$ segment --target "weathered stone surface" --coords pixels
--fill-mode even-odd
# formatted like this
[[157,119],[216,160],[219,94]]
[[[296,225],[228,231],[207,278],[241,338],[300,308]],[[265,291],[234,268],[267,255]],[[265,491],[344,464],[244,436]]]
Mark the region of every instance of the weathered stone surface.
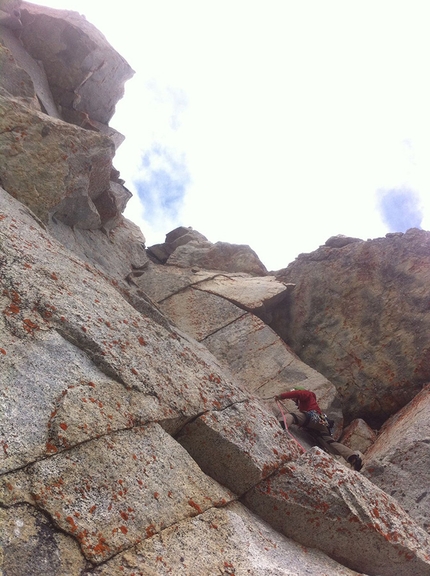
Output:
[[[224,407],[245,397],[206,349],[195,347],[176,333],[157,324],[137,312],[101,272],[73,256],[44,231],[16,200],[1,190],[0,228],[1,264],[0,270],[1,294],[1,382],[6,409],[0,423],[4,435],[1,442],[7,445],[1,456],[6,470],[70,446],[74,441],[78,442],[119,427],[125,423],[127,427],[155,420],[162,422],[173,432],[187,419],[211,408]],[[67,416],[67,420],[56,421],[55,415],[71,395],[80,403]],[[74,439],[68,438],[68,432],[57,429],[63,422],[74,435]],[[109,386],[119,391],[116,403],[108,392]],[[86,410],[93,425],[83,429]],[[97,416],[97,426],[94,413],[107,402]],[[29,385],[29,379],[34,378],[38,386]],[[95,383],[95,390],[89,390],[90,382]],[[13,390],[21,390],[17,397]],[[211,393],[206,392],[210,382]]]
[[[98,562],[136,542],[151,524],[161,531],[172,514],[180,522],[182,512],[200,513],[216,499],[199,479],[201,501],[188,495],[182,508],[172,501],[173,509],[150,518],[143,513],[161,505],[154,493],[162,494],[160,478],[166,477],[170,487],[166,488],[168,504],[171,485],[183,485],[177,474],[184,464],[184,450],[160,429],[160,425],[171,434],[176,434],[187,420],[212,410],[222,410],[217,426],[225,446],[242,443],[245,450],[240,460],[247,463],[246,471],[254,470],[254,479],[260,478],[296,449],[280,432],[275,422],[256,408],[245,412],[226,409],[247,397],[235,386],[227,374],[203,346],[154,324],[131,308],[105,275],[58,245],[19,203],[6,193],[2,193],[0,221],[2,323],[1,378],[3,403],[8,408],[2,421],[3,475],[3,506],[29,503],[45,510],[59,528],[77,537],[86,557]],[[152,457],[155,464],[146,497],[135,491],[140,461],[132,457]],[[126,508],[119,496],[121,486],[120,479],[127,489]],[[166,460],[158,452],[160,446],[171,459],[166,473]],[[93,476],[90,490],[82,479]],[[141,511],[132,519],[129,509]],[[17,396],[10,393],[18,387],[21,392]],[[220,428],[226,428],[230,419],[230,434]],[[255,435],[261,436],[262,443],[259,447]],[[121,512],[128,516],[125,524]]]
[[[19,468],[46,455],[55,453],[95,437],[150,421],[163,420],[167,415],[155,397],[142,394],[126,388],[103,374],[88,358],[83,352],[64,339],[54,330],[39,332],[39,337],[32,339],[12,339],[10,343],[2,337],[3,350],[8,351],[2,360],[1,399],[6,409],[1,409],[0,426],[0,473]],[[30,375],[32,387],[28,385]]]
[[69,226],[76,225],[82,228],[98,228],[101,224],[100,216],[93,202],[99,196],[109,187],[114,145],[108,137],[68,124],[22,105],[18,100],[0,96],[0,178],[5,189],[30,208],[43,222],[47,223],[49,212]]
[[179,444],[166,434],[158,424],[152,424],[144,428],[136,428],[107,435],[99,439],[84,443],[67,452],[35,463],[20,471],[2,476],[0,480],[0,499],[7,506],[22,502],[27,502],[47,512],[60,529],[77,539],[86,558],[95,563],[100,563],[134,544],[187,517],[194,516],[213,506],[221,506],[233,498],[232,494],[202,473],[196,464]]
[[356,419],[347,427],[345,429],[342,435],[341,442],[355,451],[363,453],[373,444],[376,438],[376,433],[361,419]]
[[91,572],[87,572],[85,576],[115,576],[120,573],[126,576],[170,574],[177,576],[212,576],[216,574],[227,574],[262,576],[353,576],[358,573],[341,566],[317,550],[304,548],[284,537],[238,503],[232,503],[222,509],[211,509],[196,517],[188,519],[139,544]]
[[[2,76],[7,74],[8,77],[6,81],[15,86],[19,85],[19,81],[23,76],[23,70],[27,73],[32,83],[32,89],[36,94],[46,113],[53,117],[60,118],[60,115],[53,99],[47,78],[42,64],[35,61],[24,48],[21,42],[12,31],[4,27],[0,27],[0,40],[9,50],[16,62],[16,68],[5,71],[2,67]],[[16,89],[8,91],[13,95],[18,95]]]
[[57,530],[45,515],[28,505],[24,504],[5,509],[0,508],[0,573],[9,576],[80,576],[88,564],[85,560],[75,539]]
[[[288,328],[304,338],[297,352],[323,334],[322,356],[342,377],[356,407],[355,393],[364,406],[387,406],[387,412],[416,393],[426,376],[427,275],[428,242],[410,250],[425,255],[421,261],[404,250],[404,240],[420,245],[421,232],[386,236],[374,257],[368,243],[349,237],[334,236],[314,254],[297,259],[310,264],[292,295],[288,270],[271,277],[250,247],[211,242],[192,228],[180,227],[167,234],[165,243],[146,251],[143,233],[120,215],[130,196],[111,161],[122,136],[106,125],[131,70],[98,32],[79,15],[23,4],[22,24],[18,0],[0,0],[0,97],[0,170],[4,185],[30,206],[26,207],[0,188],[0,570],[5,576],[119,574],[228,574],[353,575],[352,569],[340,566],[336,561],[372,576],[429,574],[429,538],[392,499],[365,478],[312,447],[303,430],[294,431],[307,453],[278,425],[279,409],[272,399],[261,400],[297,385],[313,389],[324,411],[341,423],[340,403],[332,382],[302,362],[269,326],[269,321],[284,338]],[[428,526],[428,463],[426,425],[422,443],[400,423],[405,419],[423,420],[418,408],[391,422],[398,445],[404,447],[418,474],[413,480],[393,460],[373,459],[365,474],[383,479],[390,468],[389,489],[424,526]],[[415,347],[415,379],[411,381],[401,356]],[[290,307],[296,296],[317,295],[313,309]],[[373,365],[363,376],[372,380],[362,388],[360,368],[350,369],[354,360]],[[236,501],[238,495],[272,527]],[[362,427],[355,425],[347,434],[353,443]],[[384,260],[400,253],[395,270]],[[371,298],[370,310],[363,312],[366,299]],[[416,405],[429,409],[421,396]],[[277,529],[296,539],[296,545]]]
[[430,489],[429,485],[430,453],[430,385],[427,385],[410,403],[389,420],[385,424],[375,442],[366,454],[365,473],[373,482],[395,498],[408,513],[430,533]]
[[37,110],[41,110],[37,100],[32,80],[26,71],[18,66],[12,54],[8,48],[2,44],[5,29],[0,26],[0,68],[1,72],[0,79],[0,86],[1,94],[6,97],[11,96],[21,99],[23,103]]
[[54,99],[64,119],[68,121],[67,114],[68,110],[82,112],[92,119],[106,125],[113,115],[117,101],[123,96],[124,84],[134,73],[127,63],[109,44],[103,35],[82,16],[76,12],[53,9],[23,2],[21,6],[21,19],[23,26],[20,37],[25,48],[34,59],[42,61]]
[[139,227],[121,216],[121,220],[113,230],[108,234],[100,230],[84,230],[76,228],[74,230],[59,221],[50,220],[48,228],[52,235],[67,248],[89,264],[98,268],[111,279],[117,281],[132,280],[138,277],[145,271],[149,263],[145,248],[145,239]]
[[430,327],[430,311],[428,293],[430,278],[430,232],[412,229],[406,233],[364,242],[355,242],[340,248],[322,247],[310,254],[302,255],[277,275],[280,280],[297,284],[289,304],[281,305],[272,327],[282,336],[302,360],[326,376],[336,387],[342,398],[344,413],[349,421],[359,416],[373,426],[377,426],[407,403],[430,378],[430,349],[428,338]]
[[321,408],[335,419],[342,419],[334,387],[326,378],[302,362],[274,332],[258,318],[252,314],[246,313],[237,319],[203,340],[203,342],[217,358],[227,363],[240,382],[250,390],[262,398],[272,397],[293,387],[298,386],[313,390],[317,395]]
[[20,12],[19,8],[22,0],[0,0],[0,25],[7,27],[13,30],[19,30],[23,27],[20,19]]
[[318,548],[344,565],[354,570],[377,576],[413,576],[430,574],[430,540],[426,532],[417,526],[393,499],[361,475],[343,466],[316,447],[280,470],[248,492],[243,498],[243,503],[280,532],[307,546]]
[[199,267],[209,270],[216,270],[228,272],[243,272],[256,275],[263,275],[267,274],[267,270],[261,262],[255,252],[248,245],[236,245],[223,242],[218,242],[214,244],[208,242],[204,243],[193,240],[185,244],[178,246],[168,259],[167,264],[186,268]]
[[262,409],[260,404],[250,401],[229,407],[222,411],[204,414],[183,428],[177,439],[198,463],[204,472],[237,494],[241,495],[269,475],[283,463],[297,457],[300,453],[298,447],[288,439],[274,418]]
[[160,306],[165,313],[171,320],[175,324],[198,341],[202,341],[207,337],[228,325],[244,315],[244,311],[223,298],[191,288],[181,292],[174,296],[163,301]]

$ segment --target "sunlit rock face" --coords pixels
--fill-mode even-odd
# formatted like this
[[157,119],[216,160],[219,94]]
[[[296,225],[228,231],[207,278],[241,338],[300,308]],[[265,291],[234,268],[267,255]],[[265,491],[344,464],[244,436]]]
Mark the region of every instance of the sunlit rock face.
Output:
[[430,379],[430,345],[428,336],[430,325],[430,308],[428,290],[430,279],[430,232],[412,229],[404,234],[389,234],[384,238],[366,241],[353,240],[342,246],[322,246],[314,252],[302,255],[277,275],[278,279],[296,284],[289,301],[280,306],[272,326],[304,361],[323,374],[335,385],[342,399],[343,410],[348,421],[359,416],[372,425],[378,426],[413,398]]
[[[280,409],[273,396],[297,386],[314,390],[324,411],[336,420],[336,436],[342,433],[343,417],[337,382],[304,361],[285,337],[294,298],[308,292],[299,274],[269,274],[251,247],[211,242],[192,228],[180,227],[166,234],[166,243],[147,249],[142,231],[121,215],[130,196],[111,162],[120,138],[107,124],[132,70],[82,16],[9,0],[0,4],[0,356],[0,570],[5,576],[178,575],[248,574],[280,576],[430,575],[430,547],[426,496],[417,492],[419,483],[429,484],[424,449],[401,423],[419,422],[422,430],[426,395],[418,395],[405,413],[385,429],[366,453],[364,475],[353,471],[347,463],[320,450],[302,429],[292,437],[279,427]],[[419,473],[414,485],[405,467],[400,474],[393,445],[407,452]],[[343,238],[330,241],[329,251],[353,250],[367,243]],[[410,253],[410,286],[421,278],[414,247]],[[375,386],[366,402],[385,401],[385,388]],[[368,421],[354,427],[365,432],[367,441],[375,441]],[[410,310],[403,306],[406,331]],[[399,237],[387,239],[394,251]],[[361,318],[359,307],[348,312]],[[395,473],[396,489],[388,488]]]

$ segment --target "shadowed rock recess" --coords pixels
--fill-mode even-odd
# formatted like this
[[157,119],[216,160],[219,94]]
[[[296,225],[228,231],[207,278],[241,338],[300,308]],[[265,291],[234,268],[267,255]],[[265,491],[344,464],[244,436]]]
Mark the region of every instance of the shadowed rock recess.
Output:
[[[130,195],[112,161],[123,137],[108,126],[132,69],[83,16],[12,0],[0,0],[0,572],[5,576],[177,575],[402,576],[430,575],[429,503],[430,435],[429,429],[430,331],[429,283],[430,233],[416,230],[368,242],[339,236],[280,271],[269,273],[251,247],[209,242],[202,233],[184,226],[167,233],[165,243],[147,248],[143,232],[122,215]],[[334,435],[349,445],[365,454],[362,473],[354,472],[345,461],[324,452],[302,431],[295,432],[301,443],[279,427],[280,411],[272,396],[297,386],[314,390],[324,411],[336,421]]]

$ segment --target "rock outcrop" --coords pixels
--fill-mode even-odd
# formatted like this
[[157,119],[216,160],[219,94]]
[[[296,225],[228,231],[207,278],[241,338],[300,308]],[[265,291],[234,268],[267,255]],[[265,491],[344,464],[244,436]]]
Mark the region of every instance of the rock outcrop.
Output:
[[220,270],[234,273],[243,272],[260,276],[266,274],[267,270],[254,251],[248,245],[234,245],[223,242],[211,243],[200,233],[191,228],[179,227],[166,235],[165,243],[156,245],[148,248],[148,252],[155,261],[184,268],[194,268],[199,267],[212,270]]
[[121,137],[107,125],[113,113],[116,102],[123,93],[123,84],[134,73],[121,56],[114,51],[97,29],[76,13],[39,7],[32,4],[22,3],[20,13],[16,2],[13,9],[20,15],[19,36],[9,26],[0,26],[0,57],[6,68],[0,79],[0,151],[5,161],[0,164],[0,181],[6,190],[25,204],[46,224],[51,217],[68,225],[86,229],[110,229],[118,223],[130,194],[122,185],[112,164],[116,146],[120,143]]
[[289,302],[279,308],[272,325],[303,361],[326,376],[335,386],[341,397],[343,409],[348,421],[360,417],[373,426],[379,427],[386,419],[408,403],[430,379],[430,347],[427,335],[430,327],[430,310],[428,292],[430,277],[430,232],[411,228],[407,233],[390,234],[386,237],[364,242],[354,239],[340,247],[323,246],[314,252],[300,256],[285,269],[276,274],[279,280],[295,283],[296,287]]
[[[147,249],[142,231],[121,215],[130,195],[112,164],[118,137],[107,125],[131,69],[82,16],[9,0],[2,0],[0,7],[0,60],[5,71],[0,77],[0,381],[0,571],[6,576],[96,576],[170,574],[197,575],[226,574],[344,576],[430,576],[430,544],[425,491],[404,497],[407,467],[398,472],[395,447],[423,457],[416,484],[429,482],[424,447],[410,431],[409,422],[420,422],[427,400],[426,389],[385,428],[368,451],[366,477],[306,441],[299,443],[278,425],[279,410],[272,396],[298,385],[315,390],[322,408],[337,421],[337,435],[341,434],[343,418],[337,385],[345,398],[345,389],[300,359],[301,351],[285,343],[291,327],[302,334],[293,303],[311,294],[296,268],[270,275],[250,247],[211,242],[192,228],[180,227],[167,235],[166,243]],[[332,238],[328,251],[352,251],[365,244],[355,239]],[[414,393],[426,371],[422,363],[418,379],[392,400],[388,412]],[[424,281],[415,259],[417,245],[410,248],[409,286]],[[363,422],[349,430],[350,439],[362,429],[373,443],[370,426]],[[382,386],[375,391],[384,402],[387,390]],[[417,305],[419,291],[415,290],[411,307]],[[396,470],[395,491],[388,487]],[[406,336],[409,307],[404,307]],[[404,254],[401,269],[409,269]]]

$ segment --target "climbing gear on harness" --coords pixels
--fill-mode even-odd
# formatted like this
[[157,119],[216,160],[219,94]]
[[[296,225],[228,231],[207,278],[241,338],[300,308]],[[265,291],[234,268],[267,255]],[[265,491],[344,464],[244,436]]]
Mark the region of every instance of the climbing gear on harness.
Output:
[[309,424],[320,425],[327,427],[331,434],[331,429],[330,422],[326,414],[317,412],[316,410],[312,410],[304,413],[306,414],[306,419],[303,425],[303,427],[309,426]]

